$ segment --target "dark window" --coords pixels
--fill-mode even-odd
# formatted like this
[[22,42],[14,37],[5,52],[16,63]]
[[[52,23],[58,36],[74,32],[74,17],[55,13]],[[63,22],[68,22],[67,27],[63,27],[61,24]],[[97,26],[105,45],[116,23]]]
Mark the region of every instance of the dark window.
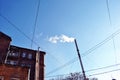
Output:
[[26,62],[25,61],[21,61],[20,64],[22,67],[26,66]]
[[28,59],[32,59],[32,54],[28,54]]
[[30,67],[31,67],[31,64],[28,64],[25,66]]
[[13,65],[17,65],[18,63],[18,61],[10,61],[10,64]]
[[19,53],[17,52],[11,52],[10,51],[9,56],[14,56],[15,57],[19,56]]
[[24,67],[26,65],[23,63],[21,63],[21,66]]
[[24,58],[25,58],[27,54],[24,52],[22,54],[23,59]]
[[10,62],[11,61],[7,60],[6,64],[10,64]]

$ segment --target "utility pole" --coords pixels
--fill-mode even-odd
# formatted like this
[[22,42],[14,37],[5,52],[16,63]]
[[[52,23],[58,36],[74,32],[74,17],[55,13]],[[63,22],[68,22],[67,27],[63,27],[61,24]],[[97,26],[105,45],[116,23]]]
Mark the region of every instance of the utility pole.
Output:
[[84,79],[85,80],[87,80],[86,77],[84,69],[82,62],[82,61],[78,47],[76,39],[74,40],[77,51],[80,63],[81,66]]
[[39,80],[39,59],[40,53],[39,48],[41,47],[38,47],[38,51],[36,53],[36,58],[35,71],[35,80]]

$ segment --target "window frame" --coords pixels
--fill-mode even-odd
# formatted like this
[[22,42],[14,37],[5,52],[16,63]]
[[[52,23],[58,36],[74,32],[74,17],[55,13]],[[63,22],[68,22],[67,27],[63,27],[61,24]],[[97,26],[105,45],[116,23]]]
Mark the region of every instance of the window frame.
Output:
[[32,59],[33,57],[33,56],[30,52],[28,55],[28,59]]

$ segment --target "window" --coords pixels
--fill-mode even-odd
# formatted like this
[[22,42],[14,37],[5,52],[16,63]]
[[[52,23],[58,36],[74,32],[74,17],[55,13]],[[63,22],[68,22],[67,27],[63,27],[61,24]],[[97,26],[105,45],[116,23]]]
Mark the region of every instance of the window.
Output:
[[32,59],[32,54],[28,54],[28,59]]
[[10,60],[7,60],[6,64],[10,64]]
[[12,53],[14,57],[15,56],[18,56],[19,55],[17,51],[16,53]]
[[24,67],[26,66],[26,62],[22,61],[21,60],[20,64],[23,68]]
[[10,64],[13,65],[17,65],[18,63],[18,61],[10,61]]
[[22,54],[23,59],[24,58],[26,57],[26,53],[24,51]]
[[19,56],[19,53],[17,52],[13,52],[13,51],[9,53],[9,56],[14,56],[15,57]]
[[0,80],[4,80],[4,76],[0,76]]
[[23,63],[21,63],[21,66],[24,67],[26,65]]
[[31,67],[31,64],[26,64],[27,67]]

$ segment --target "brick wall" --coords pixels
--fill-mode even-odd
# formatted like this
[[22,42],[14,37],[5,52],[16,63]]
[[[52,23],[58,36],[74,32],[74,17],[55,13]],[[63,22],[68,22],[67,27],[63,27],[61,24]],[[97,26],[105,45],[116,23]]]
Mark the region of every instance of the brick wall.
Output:
[[28,73],[29,69],[24,67],[25,68],[15,66],[7,65],[2,64],[1,66],[0,64],[0,77],[3,77],[4,79],[5,80],[28,80]]
[[8,51],[9,46],[11,41],[11,38],[5,34],[1,32],[0,33],[0,64],[3,63],[4,63],[6,56],[6,55]]

